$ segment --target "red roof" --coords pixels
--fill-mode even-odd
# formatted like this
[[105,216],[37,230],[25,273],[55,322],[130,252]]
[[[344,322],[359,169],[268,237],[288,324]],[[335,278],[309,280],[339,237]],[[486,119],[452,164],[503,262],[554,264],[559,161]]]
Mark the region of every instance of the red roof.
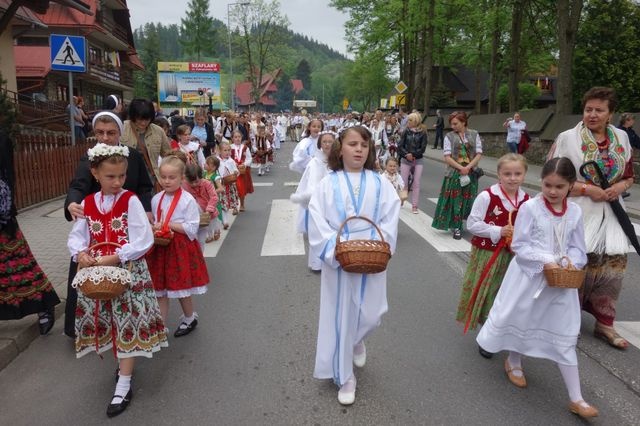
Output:
[[[263,105],[276,105],[276,103],[270,96],[279,90],[274,81],[281,75],[281,69],[277,69],[271,74],[265,74],[262,78],[260,103]],[[253,105],[255,100],[251,97],[252,85],[250,81],[245,81],[236,84],[236,96],[238,99],[238,105],[244,106]],[[298,79],[290,80],[294,93],[297,94],[304,88],[302,81]]]
[[78,10],[55,3],[50,3],[46,14],[37,14],[40,20],[50,26],[59,26],[63,27],[68,26],[85,26],[94,25],[96,22],[96,0],[85,0],[94,15],[86,15]]
[[14,54],[16,69],[16,77],[36,77],[41,78],[46,76],[50,70],[51,65],[50,56],[50,48],[47,46],[14,46]]

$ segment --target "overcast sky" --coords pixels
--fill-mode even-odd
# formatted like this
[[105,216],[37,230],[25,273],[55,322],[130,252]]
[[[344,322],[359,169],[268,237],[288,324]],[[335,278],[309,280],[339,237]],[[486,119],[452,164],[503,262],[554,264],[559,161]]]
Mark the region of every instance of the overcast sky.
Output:
[[[309,37],[328,45],[335,50],[344,54],[348,53],[344,38],[344,25],[348,16],[329,6],[329,0],[280,0],[282,12],[289,17],[291,30]],[[180,24],[180,19],[185,16],[184,10],[187,6],[188,0],[159,1],[155,0],[127,0],[127,4],[130,10],[132,30],[148,22],[160,22],[165,25],[174,24]],[[226,23],[227,4],[239,1],[228,1],[210,0],[211,10],[211,16]]]

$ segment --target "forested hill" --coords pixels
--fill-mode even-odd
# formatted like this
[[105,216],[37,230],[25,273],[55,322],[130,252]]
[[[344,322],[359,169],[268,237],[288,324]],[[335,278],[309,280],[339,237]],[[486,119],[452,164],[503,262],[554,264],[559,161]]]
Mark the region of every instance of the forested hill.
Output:
[[[319,99],[323,95],[329,110],[340,105],[344,94],[342,77],[352,62],[348,58],[323,43],[285,28],[280,28],[278,46],[269,56],[266,73],[281,67],[284,77],[293,79],[297,78],[303,81],[305,88],[304,97]],[[156,75],[158,61],[188,61],[219,62],[221,66],[222,87],[228,87],[229,43],[227,27],[223,21],[213,18],[213,36],[208,38],[210,42],[201,47],[199,59],[194,53],[189,54],[181,35],[180,25],[176,24],[148,23],[134,30],[135,47],[145,67],[144,71],[136,73],[136,96],[155,97],[157,80]],[[232,33],[232,51],[234,80],[238,81],[247,77],[248,68],[243,58],[241,44],[237,33]]]

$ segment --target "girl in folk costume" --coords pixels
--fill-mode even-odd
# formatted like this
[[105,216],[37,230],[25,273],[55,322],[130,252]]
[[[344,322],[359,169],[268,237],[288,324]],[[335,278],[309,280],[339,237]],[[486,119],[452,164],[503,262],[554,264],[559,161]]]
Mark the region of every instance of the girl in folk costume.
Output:
[[240,205],[239,210],[241,212],[245,211],[245,206],[244,201],[247,194],[253,193],[254,190],[250,170],[250,166],[252,159],[251,148],[246,144],[242,143],[243,134],[238,131],[234,131],[232,138],[233,143],[230,145],[231,149],[230,154],[237,167],[239,174],[236,183]]
[[253,157],[253,162],[258,165],[258,175],[261,176],[265,173],[270,172],[270,167],[273,163],[273,151],[271,143],[267,134],[266,133],[266,129],[264,124],[261,123],[257,125],[257,134],[255,137],[254,143],[255,153]]
[[238,125],[236,118],[236,114],[232,112],[227,112],[224,120],[220,122],[220,124],[217,128],[217,136],[220,142],[225,141],[230,143],[232,138],[233,132],[237,129]]
[[[155,295],[151,278],[144,256],[153,243],[153,236],[147,215],[136,195],[122,188],[125,180],[129,150],[126,146],[111,146],[100,143],[88,151],[92,174],[100,183],[101,191],[86,197],[83,202],[84,217],[75,221],[68,239],[68,247],[72,256],[81,268],[92,266],[116,266],[131,262],[132,285],[120,296],[107,301],[93,300],[78,292],[75,327],[76,337],[76,353],[78,358],[94,350],[100,353],[112,349],[119,362],[118,382],[112,399],[107,409],[107,415],[111,417],[122,413],[127,407],[132,398],[131,380],[135,357],[142,356],[150,358],[153,353],[168,345],[164,324]],[[118,245],[106,244],[98,248],[93,246],[101,243],[114,243]]]
[[398,172],[398,161],[393,156],[387,159],[385,166],[385,170],[382,174],[392,185],[400,197],[402,202],[404,202],[402,192],[405,186],[402,177]]
[[[382,316],[388,309],[386,295],[386,271],[376,274],[366,274],[350,273],[343,270],[335,257],[335,244],[338,230],[346,219],[353,215],[367,217],[379,227],[392,252],[395,251],[400,205],[399,199],[393,186],[379,174],[374,172],[375,152],[369,131],[360,125],[342,131],[338,142],[333,145],[328,162],[332,172],[324,178],[313,193],[309,205],[309,248],[319,255],[322,261],[320,310],[314,378],[331,379],[339,386],[338,399],[341,404],[348,405],[355,401],[356,380],[352,366],[363,367],[366,362],[366,350],[363,339],[379,326]],[[359,220],[352,220],[343,229],[342,240],[376,238],[377,231],[369,223]]]
[[187,124],[181,125],[176,129],[176,133],[179,140],[178,150],[182,151],[187,157],[187,164],[195,163],[203,169],[205,165],[205,159],[202,148],[198,141],[192,140],[191,133],[191,129]]
[[185,163],[178,158],[170,155],[164,158],[160,166],[160,182],[164,190],[154,196],[152,200],[152,211],[155,216],[153,229],[156,236],[170,239],[169,244],[164,246],[156,244],[146,256],[162,315],[166,322],[169,308],[169,299],[179,299],[183,314],[180,320],[180,324],[174,334],[175,337],[185,336],[196,328],[198,316],[194,309],[192,295],[203,294],[207,291],[209,277],[200,246],[196,240],[199,227],[200,216],[198,204],[191,194],[183,190],[182,186],[185,169]]
[[453,239],[462,239],[462,223],[469,214],[478,189],[478,178],[472,173],[482,157],[482,142],[478,132],[467,128],[468,117],[465,112],[456,111],[449,115],[449,122],[453,130],[446,135],[443,144],[443,153],[447,168],[443,181],[432,225],[433,228],[444,230],[453,229]]
[[[309,202],[313,193],[318,187],[321,180],[329,173],[328,162],[328,156],[333,145],[336,141],[337,134],[330,132],[321,132],[317,143],[318,149],[313,159],[309,162],[299,183],[295,193],[290,196],[290,200],[295,203],[299,204],[297,231],[304,234],[308,234],[309,220],[309,212],[308,208]],[[321,261],[318,255],[309,250],[308,267],[315,272],[320,272],[321,268]]]
[[213,183],[209,180],[202,178],[202,171],[198,165],[194,164],[187,164],[185,172],[185,182],[183,182],[182,188],[191,194],[195,199],[198,205],[201,214],[206,213],[211,221],[206,226],[200,226],[197,234],[201,249],[204,253],[204,246],[209,236],[213,234],[214,219],[218,214],[217,205],[218,201],[218,197]]
[[324,124],[320,119],[315,119],[310,122],[307,131],[303,136],[304,137],[296,146],[293,152],[293,160],[289,165],[289,169],[302,174],[308,164],[314,156],[317,149],[317,139],[320,132],[324,130]]
[[214,188],[218,197],[218,201],[216,205],[217,213],[213,221],[213,228],[212,226],[213,233],[207,236],[206,242],[217,241],[220,237],[223,218],[222,195],[225,191],[225,187],[222,183],[222,178],[219,173],[220,161],[218,157],[212,155],[212,156],[207,157],[206,162],[204,178],[210,181],[214,186]]
[[548,285],[542,270],[564,267],[570,264],[579,269],[583,268],[587,261],[582,212],[577,204],[566,200],[576,180],[576,169],[567,157],[559,157],[548,161],[542,168],[542,193],[520,206],[514,229],[511,247],[515,255],[509,266],[488,317],[477,338],[478,345],[493,353],[504,350],[510,352],[503,365],[509,380],[518,387],[527,387],[521,361],[522,355],[552,360],[557,363],[569,394],[571,412],[585,418],[598,416],[598,410],[584,401],[581,392],[576,347],[581,321],[581,311],[577,288],[554,288]]
[[395,115],[392,115],[389,119],[385,121],[385,132],[388,143],[389,151],[389,155],[393,157],[397,157],[397,144],[400,137],[400,126],[397,119]]
[[[470,260],[464,277],[460,299],[455,320],[465,323],[464,333],[469,329],[475,329],[478,323],[483,324],[487,317],[512,257],[509,245],[513,234],[513,227],[519,207],[530,197],[520,189],[528,168],[525,158],[518,154],[509,153],[503,156],[497,161],[497,171],[499,182],[481,192],[475,200],[467,221],[468,230],[473,234]],[[489,359],[492,354],[479,347],[480,354]]]
[[[389,156],[388,151],[388,142],[387,135],[385,131],[385,122],[375,118],[371,122],[371,124],[369,128],[372,134],[373,139],[376,152],[376,159],[378,168],[382,169],[386,159]],[[378,115],[376,113],[376,118]]]
[[237,179],[239,172],[236,163],[230,156],[231,150],[230,144],[224,141],[219,144],[220,164],[220,173],[224,186],[224,191],[221,195],[222,206],[224,215],[223,220],[223,228],[228,230],[229,224],[229,211],[231,211],[233,215],[237,215],[239,203],[238,190],[236,184],[237,180],[233,181],[233,177]]

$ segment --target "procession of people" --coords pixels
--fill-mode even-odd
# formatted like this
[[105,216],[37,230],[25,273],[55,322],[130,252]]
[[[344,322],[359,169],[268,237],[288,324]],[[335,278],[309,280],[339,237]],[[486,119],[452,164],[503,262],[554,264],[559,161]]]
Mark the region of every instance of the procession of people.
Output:
[[[96,143],[79,162],[65,199],[65,217],[74,224],[67,243],[70,256],[64,334],[73,339],[77,357],[111,350],[118,361],[115,389],[106,407],[109,418],[124,413],[135,394],[132,385],[135,357],[150,357],[167,346],[170,328],[177,339],[189,335],[198,327],[198,299],[215,281],[215,269],[208,268],[203,251],[229,229],[230,217],[250,210],[254,183],[271,174],[278,163],[300,174],[300,183],[290,199],[299,206],[297,231],[306,235],[309,253],[307,267],[320,275],[320,301],[314,378],[334,380],[340,405],[356,403],[357,376],[368,360],[366,340],[379,326],[388,308],[386,263],[373,273],[369,264],[349,265],[337,254],[340,240],[385,241],[389,257],[397,250],[400,209],[406,200],[412,213],[420,214],[422,171],[429,166],[423,155],[428,146],[425,118],[419,111],[334,114],[230,111],[217,115],[198,108],[191,124],[175,113],[166,119],[149,99],[130,100],[125,121],[110,107],[92,118],[92,133]],[[525,125],[518,112],[503,124],[508,131],[506,153],[497,161],[497,184],[482,185],[483,142],[479,132],[470,128],[466,111],[437,112],[435,150],[441,145],[445,172],[438,200],[432,227],[458,240],[470,233],[472,248],[468,268],[463,278],[456,317],[466,331],[480,327],[477,340],[479,354],[487,359],[505,351],[504,371],[510,383],[520,388],[527,387],[522,355],[556,362],[568,392],[568,410],[584,419],[598,416],[598,408],[583,400],[576,351],[582,309],[596,317],[594,334],[612,347],[623,351],[630,345],[613,327],[627,261],[628,240],[617,211],[611,207],[634,182],[629,132],[610,125],[617,101],[613,88],[591,88],[583,98],[583,118],[575,127],[560,134],[541,171],[541,193],[535,196],[522,188],[528,169],[527,159],[517,151]],[[48,333],[54,323],[53,308],[60,300],[35,260],[17,224],[12,198],[13,188],[12,163],[3,161],[0,177],[0,258],[4,260],[0,285],[0,319],[15,319],[37,313],[42,334]],[[105,301],[90,297],[81,288],[92,279],[87,271],[106,273],[104,268],[125,266],[130,284],[124,292]],[[587,272],[580,284],[565,288],[553,286],[547,275],[569,269]],[[178,319],[169,317],[169,300],[177,299],[183,314]],[[283,144],[296,144],[291,158],[281,158]],[[10,144],[3,135],[2,158],[8,158]],[[34,292],[21,292],[15,281],[33,286]],[[596,172],[582,173],[585,162],[595,163]],[[597,173],[605,177],[611,187],[601,189]]]

